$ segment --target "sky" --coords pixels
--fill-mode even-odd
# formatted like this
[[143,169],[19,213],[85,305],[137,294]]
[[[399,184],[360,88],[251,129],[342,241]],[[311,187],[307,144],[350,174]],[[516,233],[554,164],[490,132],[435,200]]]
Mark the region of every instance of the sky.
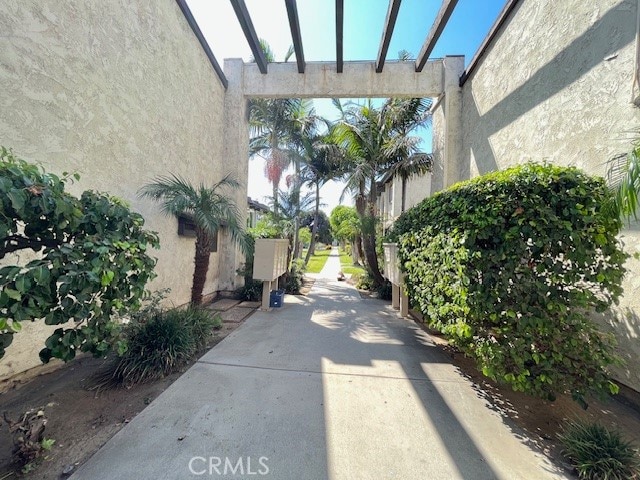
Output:
[[[507,0],[460,0],[429,58],[441,58],[447,55],[464,55],[466,64],[470,62]],[[229,0],[188,0],[188,4],[214,55],[224,69],[224,58],[240,58],[249,62],[251,52]],[[344,61],[363,60],[376,60],[389,2],[388,0],[344,0]],[[335,0],[298,0],[297,4],[305,61],[335,61]],[[387,56],[388,60],[397,59],[399,50],[407,50],[415,57],[419,52],[441,5],[441,0],[402,0]],[[292,42],[284,0],[245,0],[258,37],[266,40],[272,48],[277,61],[281,61]],[[264,177],[264,160],[255,157],[249,163],[248,195],[254,199],[267,204],[272,188]],[[340,202],[343,186],[340,182],[329,182],[321,191],[323,210],[328,214]],[[314,104],[316,113],[330,120],[337,119],[337,112],[329,99],[315,99]],[[418,133],[424,140],[421,146],[424,151],[431,152],[431,131],[427,129]],[[353,204],[347,194],[341,203]]]

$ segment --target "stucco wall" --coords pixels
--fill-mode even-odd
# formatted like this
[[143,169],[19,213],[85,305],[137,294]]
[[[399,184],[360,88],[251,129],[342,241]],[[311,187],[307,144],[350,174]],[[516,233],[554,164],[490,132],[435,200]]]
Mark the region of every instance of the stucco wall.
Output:
[[[640,124],[640,111],[631,104],[635,48],[637,0],[601,0],[597,2],[540,0],[521,0],[463,87],[463,159],[458,177],[464,179],[529,160],[577,166],[595,174],[604,174],[606,161],[616,153],[628,150],[633,133]],[[621,309],[627,318],[615,327],[621,352],[628,362],[627,367],[617,372],[618,379],[640,391],[640,323],[637,316],[640,311],[640,267],[637,262],[630,262]],[[640,250],[640,236],[635,227],[624,233],[627,248],[631,253]]]
[[[65,171],[78,172],[82,179],[69,189],[76,194],[88,188],[105,191],[125,199],[147,219],[146,227],[160,233],[161,248],[153,254],[158,257],[157,279],[149,286],[153,289],[171,288],[170,302],[179,305],[189,301],[194,239],[177,236],[177,219],[163,217],[155,203],[137,198],[137,189],[155,176],[175,172],[194,182],[213,183],[225,173],[222,156],[224,90],[198,42],[174,0],[94,1],[22,0],[0,3],[0,144],[13,148],[17,156],[40,163],[48,170],[59,173]],[[212,254],[205,294],[218,290],[218,254]],[[20,333],[0,366],[0,377],[7,372],[5,360],[22,347],[19,343],[28,336]]]

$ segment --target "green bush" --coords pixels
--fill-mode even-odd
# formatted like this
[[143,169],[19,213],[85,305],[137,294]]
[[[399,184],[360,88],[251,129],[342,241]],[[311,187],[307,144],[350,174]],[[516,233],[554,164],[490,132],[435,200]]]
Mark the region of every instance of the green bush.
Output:
[[166,311],[151,309],[146,314],[136,317],[126,328],[126,350],[118,359],[109,381],[122,385],[129,386],[164,377],[185,365],[199,349],[205,346],[213,330],[222,327],[221,317],[201,308],[190,307],[184,310],[172,310]]
[[387,280],[385,280],[385,282],[376,289],[377,295],[378,293],[378,298],[382,300],[391,300],[392,298],[392,287],[391,283]]
[[599,424],[575,422],[571,422],[563,430],[559,437],[563,446],[563,453],[570,461],[581,479],[596,480],[604,479],[611,480],[626,480],[640,477],[640,461],[637,450],[632,443],[624,440],[619,432],[610,430]]
[[[373,279],[369,273],[366,271],[361,274],[356,276],[355,281],[356,288],[362,290],[371,290],[373,287]],[[353,276],[352,279],[353,281]]]
[[245,279],[245,284],[236,291],[240,299],[248,301],[257,301],[261,299],[263,286],[263,282],[257,280],[249,279],[250,280]]
[[292,263],[290,270],[287,275],[285,286],[285,292],[289,294],[298,294],[303,285],[304,275],[306,268],[304,260],[300,259],[294,259]]
[[425,200],[399,218],[390,234],[390,241],[399,240],[399,253],[411,302],[428,318],[430,323],[476,361],[479,369],[489,378],[511,385],[514,390],[552,399],[559,392],[570,392],[582,403],[587,392],[616,392],[618,387],[607,378],[605,367],[615,362],[613,336],[602,334],[588,316],[594,311],[603,312],[620,297],[625,257],[616,236],[621,226],[619,220],[603,213],[601,206],[609,200],[610,194],[602,179],[591,177],[574,168],[526,164],[460,183]]

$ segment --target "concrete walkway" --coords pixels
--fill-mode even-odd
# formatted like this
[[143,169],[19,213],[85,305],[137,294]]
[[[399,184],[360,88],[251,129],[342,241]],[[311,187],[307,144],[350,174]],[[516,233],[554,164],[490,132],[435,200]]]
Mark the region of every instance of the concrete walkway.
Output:
[[415,323],[402,319],[383,301],[361,299],[353,287],[335,280],[340,267],[335,249],[308,297],[285,296],[285,306],[270,312],[258,312],[216,347],[211,350],[91,458],[72,478],[93,480],[217,478],[328,479],[542,479],[565,478],[544,457],[527,446],[531,443],[519,429],[509,425],[479,397],[473,385],[454,368]]

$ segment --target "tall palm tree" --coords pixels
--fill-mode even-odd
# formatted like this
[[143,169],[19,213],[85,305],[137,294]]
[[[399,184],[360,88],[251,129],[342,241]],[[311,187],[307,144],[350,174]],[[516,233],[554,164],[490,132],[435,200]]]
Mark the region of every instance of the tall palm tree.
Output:
[[[290,163],[290,156],[286,146],[291,131],[297,128],[295,118],[296,112],[301,109],[302,99],[269,99],[258,98],[249,100],[250,156],[257,155],[261,156],[266,160],[265,167],[265,176],[272,185],[273,191],[273,201],[274,214],[278,214],[279,204],[278,200],[279,186],[284,172]],[[260,46],[265,55],[267,62],[273,62],[275,58],[273,52],[266,40],[260,39]],[[285,57],[285,62],[289,60],[293,52],[293,47],[290,47]]]
[[403,100],[388,99],[380,108],[374,107],[371,101],[361,105],[353,105],[346,109],[342,109],[342,119],[332,131],[332,138],[343,150],[347,160],[344,177],[346,184],[346,189],[354,194],[356,210],[360,218],[362,231],[362,244],[367,268],[376,285],[383,285],[384,279],[380,271],[376,251],[376,231],[377,213],[376,209],[377,189],[377,181],[384,173],[395,170],[409,176],[412,171],[424,168],[424,161],[411,162],[410,158],[419,152],[420,138],[409,134],[420,122],[418,113],[423,111],[424,102],[419,99]]
[[236,204],[223,191],[228,188],[239,188],[239,182],[229,175],[210,187],[201,184],[196,187],[186,180],[178,175],[159,176],[139,190],[139,195],[161,203],[161,212],[168,216],[176,216],[185,215],[194,220],[196,235],[194,262],[194,269],[191,294],[191,304],[198,305],[202,303],[203,290],[208,270],[212,243],[218,231],[223,227],[227,229],[233,241],[246,254],[249,250],[249,241],[241,225],[240,213]]

